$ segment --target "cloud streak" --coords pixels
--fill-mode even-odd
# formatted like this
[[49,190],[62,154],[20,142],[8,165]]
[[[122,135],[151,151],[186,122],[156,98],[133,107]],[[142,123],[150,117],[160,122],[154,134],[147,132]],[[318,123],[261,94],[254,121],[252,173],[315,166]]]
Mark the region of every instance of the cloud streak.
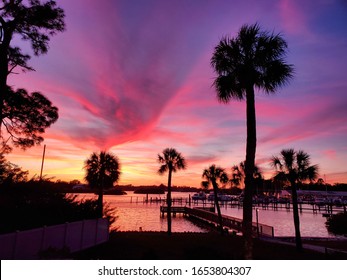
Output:
[[[246,135],[245,103],[236,101],[223,105],[218,103],[212,84],[214,76],[209,61],[214,47],[222,36],[228,34],[234,37],[241,24],[258,22],[268,30],[282,33],[289,44],[288,61],[294,64],[296,73],[291,83],[274,95],[257,94],[256,103],[258,130],[258,161],[265,171],[270,169],[265,159],[288,147],[301,148],[316,157],[312,160],[322,165],[322,172],[333,173],[334,169],[343,175],[345,170],[339,166],[346,166],[346,147],[347,129],[346,96],[347,84],[343,73],[347,72],[346,37],[345,28],[347,20],[341,11],[347,8],[338,1],[327,2],[273,1],[245,1],[239,2],[219,1],[148,1],[143,5],[136,1],[75,1],[61,0],[57,3],[64,8],[67,16],[67,31],[53,39],[48,55],[32,60],[36,72],[12,76],[10,81],[13,86],[42,91],[59,107],[60,119],[45,135],[45,141],[51,154],[49,172],[63,178],[83,177],[82,163],[92,151],[108,148],[120,156],[124,170],[121,182],[137,184],[165,182],[164,178],[154,174],[157,168],[156,154],[167,147],[175,147],[188,158],[189,169],[176,177],[179,183],[200,186],[201,172],[210,164],[215,163],[227,168],[244,160]],[[17,151],[10,157],[25,168],[32,169],[29,158],[40,163],[41,150],[36,148],[25,152]],[[347,177],[339,176],[341,180],[347,182]]]

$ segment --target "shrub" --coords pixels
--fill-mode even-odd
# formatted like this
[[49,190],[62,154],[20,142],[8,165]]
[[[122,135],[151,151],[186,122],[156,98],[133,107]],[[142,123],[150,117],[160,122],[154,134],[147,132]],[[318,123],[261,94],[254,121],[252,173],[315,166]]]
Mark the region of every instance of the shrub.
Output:
[[333,215],[327,219],[326,224],[326,226],[329,232],[330,232],[337,235],[347,235],[347,213],[341,213],[343,212]]
[[[93,219],[98,218],[97,205],[97,200],[86,200],[78,201],[76,195],[67,194],[55,192],[48,186],[36,184],[36,185],[23,184],[10,187],[0,187],[0,234],[11,232],[18,230],[26,230],[44,226],[54,225],[86,219]],[[105,215],[108,219],[111,225],[115,219],[111,214],[115,210],[106,205]]]

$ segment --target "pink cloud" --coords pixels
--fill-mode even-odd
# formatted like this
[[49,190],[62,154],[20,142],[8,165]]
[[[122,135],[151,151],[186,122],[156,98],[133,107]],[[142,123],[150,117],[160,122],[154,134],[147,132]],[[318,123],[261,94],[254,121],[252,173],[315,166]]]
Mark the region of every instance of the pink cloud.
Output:
[[[45,142],[56,152],[50,156],[53,162],[66,158],[66,165],[72,164],[74,156],[82,160],[92,151],[110,148],[121,155],[128,168],[127,182],[139,180],[139,176],[134,175],[136,170],[149,181],[156,168],[155,156],[161,149],[172,146],[181,151],[190,162],[190,169],[178,177],[183,182],[188,177],[200,182],[202,169],[215,162],[226,168],[245,160],[246,120],[245,102],[233,101],[226,105],[218,104],[212,84],[215,75],[210,66],[210,56],[220,37],[226,34],[234,35],[242,24],[257,22],[277,32],[283,32],[289,43],[289,62],[295,64],[296,71],[294,80],[275,96],[257,95],[256,105],[258,132],[257,162],[269,172],[265,158],[287,147],[315,147],[315,153],[325,161],[335,152],[341,166],[346,166],[343,149],[347,131],[345,72],[346,74],[344,29],[331,28],[334,24],[322,20],[321,14],[333,21],[333,15],[326,14],[321,1],[313,3],[283,0],[275,7],[273,1],[241,1],[236,3],[225,1],[149,1],[145,6],[131,1],[77,1],[59,0],[67,14],[67,31],[53,39],[48,55],[32,60],[37,72],[13,76],[10,83],[33,90],[40,90],[59,107],[60,118],[45,134]],[[41,150],[34,153],[39,162]],[[340,24],[344,26],[345,20],[340,16]],[[163,178],[155,177],[156,182],[162,182]]]
[[324,153],[323,154],[329,158],[333,160],[334,159],[336,159],[336,151],[334,150],[326,150],[322,152]]
[[291,34],[304,34],[309,35],[309,32],[306,20],[307,20],[307,15],[305,15],[302,8],[303,6],[303,2],[301,1],[299,2],[291,0],[281,0],[279,3],[279,8],[283,25],[285,29],[285,32]]

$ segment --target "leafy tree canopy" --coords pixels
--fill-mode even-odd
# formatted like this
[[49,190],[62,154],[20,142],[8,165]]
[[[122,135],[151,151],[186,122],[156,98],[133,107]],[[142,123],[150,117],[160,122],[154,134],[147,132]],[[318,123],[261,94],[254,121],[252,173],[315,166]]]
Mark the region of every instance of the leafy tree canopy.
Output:
[[3,154],[0,153],[0,185],[8,186],[13,184],[22,182],[26,182],[28,177],[28,171],[23,170],[18,166],[6,160]]
[[41,94],[36,92],[29,94],[23,89],[15,91],[9,88],[7,84],[7,77],[17,66],[24,71],[28,71],[35,70],[27,63],[31,58],[29,54],[24,53],[20,47],[13,45],[14,38],[26,41],[31,45],[34,55],[39,55],[44,54],[48,51],[50,38],[57,33],[65,30],[64,11],[52,0],[0,0],[0,129],[0,136],[3,146],[2,152],[8,152],[9,143],[12,142],[15,146],[19,146],[23,148],[28,148],[43,141],[41,134],[44,133],[45,129],[57,120],[58,116],[58,111],[56,107],[52,106],[50,101]]
[[[52,0],[44,2],[40,0],[31,0],[27,1],[19,0],[2,0],[2,5],[0,8],[0,35],[1,51],[7,53],[8,59],[8,74],[17,66],[19,66],[25,70],[34,70],[26,63],[30,59],[30,55],[22,53],[22,50],[18,47],[10,46],[11,41],[16,33],[22,39],[30,43],[35,55],[45,54],[48,51],[50,38],[58,32],[61,32],[65,30],[65,24],[64,19],[65,15],[63,10],[56,5],[56,1],[52,1]],[[1,63],[5,63],[5,61],[1,61]]]
[[46,129],[58,119],[58,108],[52,105],[52,103],[45,96],[38,92],[29,93],[23,89],[14,90],[8,87],[4,100],[3,116],[1,130],[3,130],[1,134],[1,140],[3,145],[3,149],[8,149],[11,143],[14,145],[25,149],[41,143],[43,139],[42,135]]
[[90,187],[95,188],[110,188],[119,180],[120,174],[120,163],[118,157],[112,153],[104,151],[99,152],[101,153],[92,153],[91,155],[85,162],[84,168],[86,172],[85,180],[89,183]]
[[176,149],[172,148],[167,148],[163,150],[162,155],[158,153],[158,162],[163,165],[161,165],[158,171],[159,174],[163,174],[168,171],[176,172],[181,169],[186,169],[186,161],[182,154],[177,151]]

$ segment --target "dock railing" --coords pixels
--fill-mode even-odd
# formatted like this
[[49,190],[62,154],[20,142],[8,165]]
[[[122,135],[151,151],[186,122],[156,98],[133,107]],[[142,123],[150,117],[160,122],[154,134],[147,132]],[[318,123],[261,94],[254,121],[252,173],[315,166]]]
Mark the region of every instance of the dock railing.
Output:
[[[186,207],[185,209],[185,213],[192,216],[212,223],[217,224],[219,223],[218,215],[215,213],[208,211],[194,208]],[[274,237],[274,228],[271,226],[259,223],[254,223],[253,221],[252,226],[252,230],[254,235],[257,236]],[[222,217],[223,227],[227,227],[234,230],[238,231],[242,231],[242,219],[225,215],[222,215]]]

